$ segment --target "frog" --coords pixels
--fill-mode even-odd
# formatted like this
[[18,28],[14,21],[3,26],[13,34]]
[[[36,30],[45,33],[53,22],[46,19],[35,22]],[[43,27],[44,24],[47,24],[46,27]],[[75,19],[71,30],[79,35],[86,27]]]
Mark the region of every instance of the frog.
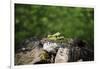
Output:
[[50,40],[55,40],[53,41],[60,40],[64,39],[64,36],[61,36],[61,33],[59,32],[56,33],[52,35],[48,35],[47,38]]

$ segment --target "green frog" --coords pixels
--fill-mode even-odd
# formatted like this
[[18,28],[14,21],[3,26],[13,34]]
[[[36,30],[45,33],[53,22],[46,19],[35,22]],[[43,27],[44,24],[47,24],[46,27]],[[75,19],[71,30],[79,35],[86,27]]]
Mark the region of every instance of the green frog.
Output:
[[60,40],[65,39],[63,38],[65,37],[60,35],[62,34],[58,32],[52,35],[48,35],[47,38],[50,40],[55,40],[53,41]]

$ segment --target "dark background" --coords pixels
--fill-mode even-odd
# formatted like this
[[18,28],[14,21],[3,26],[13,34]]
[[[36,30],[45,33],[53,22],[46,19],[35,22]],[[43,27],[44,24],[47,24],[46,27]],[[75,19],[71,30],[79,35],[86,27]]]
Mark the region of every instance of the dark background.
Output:
[[92,8],[73,7],[69,7],[55,6],[36,5],[20,4],[15,4],[15,48],[17,48],[22,41],[27,38],[34,37],[42,38],[47,36],[49,34],[53,34],[57,32],[59,32],[64,36],[67,38],[79,38],[87,41],[89,45],[88,46],[93,49],[94,47],[94,9]]

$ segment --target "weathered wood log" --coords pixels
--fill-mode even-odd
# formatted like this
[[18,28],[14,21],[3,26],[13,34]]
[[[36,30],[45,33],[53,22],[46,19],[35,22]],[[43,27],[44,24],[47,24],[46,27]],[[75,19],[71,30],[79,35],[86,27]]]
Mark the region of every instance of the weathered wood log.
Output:
[[[40,42],[44,40],[42,40],[36,41],[38,40],[34,41],[34,40],[25,44],[24,43],[23,46],[20,50],[20,52],[16,53],[15,54],[15,63],[16,65],[31,64],[39,64],[54,63],[63,63],[72,62],[87,61],[93,61],[94,59],[94,52],[91,50],[87,48],[87,43],[85,43],[85,41],[78,39],[74,39],[70,38],[72,39],[67,39],[61,42],[57,41],[53,41],[45,40],[47,41],[45,42]],[[43,47],[46,42],[47,42],[48,44],[48,42],[51,43],[56,43],[56,46],[55,44],[53,45],[58,47],[53,47],[52,50],[53,51],[49,51],[45,49],[43,49]],[[42,60],[41,57],[39,55],[44,52],[45,53],[44,55],[43,53]],[[52,47],[52,46],[50,46],[54,44],[49,44],[47,45]],[[49,56],[48,58],[45,54],[47,54]],[[24,46],[25,45],[25,48]]]

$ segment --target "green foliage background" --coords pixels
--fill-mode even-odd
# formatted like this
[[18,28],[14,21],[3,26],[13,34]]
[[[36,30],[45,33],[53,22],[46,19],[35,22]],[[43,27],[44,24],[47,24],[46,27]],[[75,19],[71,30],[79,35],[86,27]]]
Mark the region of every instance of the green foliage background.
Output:
[[52,6],[36,5],[20,4],[15,4],[15,46],[18,46],[19,43],[26,38],[32,37],[36,36],[34,37],[39,37],[39,38],[47,36],[48,34],[52,34],[53,32],[53,34],[57,32],[59,32],[65,36],[67,38],[77,38],[75,37],[86,40],[89,44],[89,45],[92,49],[94,45],[94,9],[92,8],[73,7]]

